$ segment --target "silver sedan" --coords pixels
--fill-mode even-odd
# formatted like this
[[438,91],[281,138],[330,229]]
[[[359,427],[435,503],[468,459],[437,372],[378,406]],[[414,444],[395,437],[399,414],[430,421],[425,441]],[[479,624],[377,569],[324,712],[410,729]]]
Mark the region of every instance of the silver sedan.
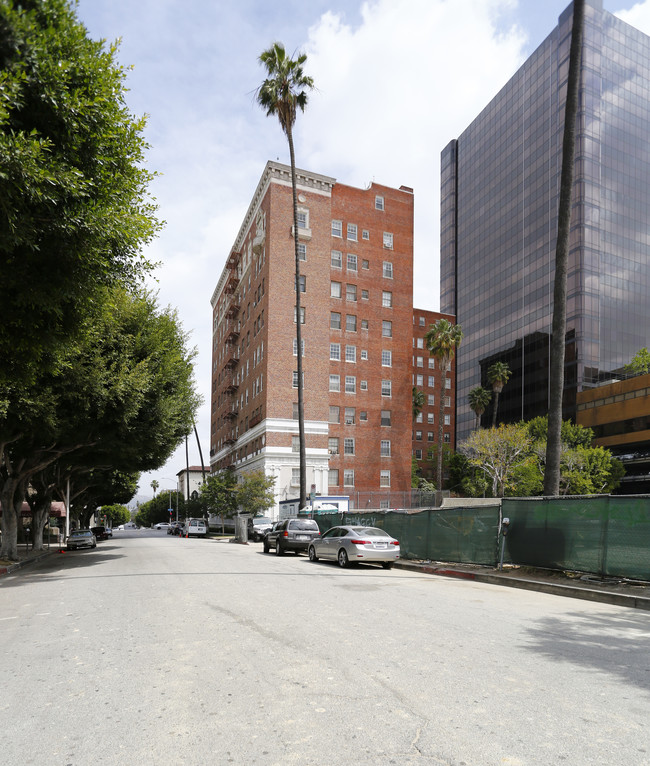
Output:
[[310,543],[308,550],[309,560],[314,561],[321,559],[336,560],[341,567],[346,567],[353,563],[364,562],[380,562],[385,569],[390,569],[394,561],[400,557],[400,546],[398,541],[379,528],[359,526],[340,526],[332,528]]

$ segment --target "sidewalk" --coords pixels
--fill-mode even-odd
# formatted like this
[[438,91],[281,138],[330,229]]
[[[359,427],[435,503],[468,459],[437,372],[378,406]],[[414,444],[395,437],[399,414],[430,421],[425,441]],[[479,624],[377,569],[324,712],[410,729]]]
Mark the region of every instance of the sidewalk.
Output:
[[[478,565],[423,561],[412,561],[400,559],[393,566],[398,569],[419,572],[435,576],[451,577],[489,584],[531,590],[539,592],[650,611],[650,582],[611,578],[601,579],[594,575],[538,569],[530,567],[505,566],[503,571]],[[0,561],[0,577],[51,555],[59,553],[59,546],[51,546],[50,550],[32,551],[19,550],[19,562]],[[231,537],[208,538],[213,542],[227,543],[234,542]]]

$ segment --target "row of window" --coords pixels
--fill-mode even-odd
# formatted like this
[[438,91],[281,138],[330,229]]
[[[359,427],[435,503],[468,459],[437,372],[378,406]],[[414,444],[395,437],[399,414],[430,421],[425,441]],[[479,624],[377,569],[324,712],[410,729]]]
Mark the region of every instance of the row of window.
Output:
[[[355,470],[346,468],[342,471],[343,479],[343,485],[340,484],[340,473],[339,469],[328,469],[328,487],[337,487],[341,486],[348,487],[355,487]],[[390,487],[391,477],[391,472],[387,468],[380,471],[380,487]],[[299,485],[300,478],[299,469],[292,469],[292,484]]]
[[[356,302],[358,298],[358,292],[357,285],[349,283],[345,285],[345,300],[351,302]],[[342,283],[335,281],[331,281],[330,297],[336,299],[341,299],[343,294]],[[382,291],[382,307],[387,308],[392,308],[393,304],[393,294],[389,291]],[[369,291],[366,289],[361,289],[361,300],[369,300]],[[301,292],[305,292],[304,282],[301,276]]]
[[[357,381],[356,376],[346,376],[344,378],[344,392],[355,394],[357,389]],[[330,374],[329,379],[329,392],[341,392],[341,376],[337,374]],[[392,380],[381,380],[381,393],[382,397],[392,397]],[[368,391],[368,384],[366,380],[360,380],[360,391]],[[294,372],[293,379],[295,383],[295,387],[297,387],[297,372]]]
[[[349,345],[345,344],[345,362],[352,363],[357,363],[357,347],[354,345]],[[337,343],[330,343],[330,361],[342,361],[342,353],[341,344]],[[392,350],[382,350],[381,355],[381,364],[385,367],[392,367]],[[365,348],[360,351],[360,357],[361,361],[369,361],[368,351]],[[294,354],[296,356],[297,346],[294,342]],[[303,356],[304,354],[304,345],[303,347]]]
[[[343,222],[340,220],[332,220],[331,231],[332,236],[338,238],[343,238]],[[358,229],[356,224],[347,223],[347,241],[358,242]],[[390,232],[383,232],[382,237],[382,241],[384,248],[393,250],[393,234]],[[369,231],[364,229],[362,232],[362,239],[368,241],[370,238]]]
[[[336,250],[331,250],[331,268],[342,270],[343,267],[343,252]],[[359,261],[357,254],[346,253],[346,270],[357,273]],[[385,260],[382,265],[382,274],[383,278],[390,279],[394,279],[394,272],[393,263]],[[368,259],[361,259],[361,266],[362,270],[367,270],[371,267]]]
[[[357,332],[358,323],[358,319],[356,315],[346,314],[345,319],[345,330],[348,332]],[[335,330],[342,330],[342,314],[339,312],[330,312],[330,329]],[[392,321],[388,320],[382,320],[382,337],[392,337]],[[362,330],[369,330],[369,319],[361,319],[360,326]],[[304,323],[304,313],[301,308],[301,323]],[[295,311],[294,313],[294,322],[295,320]]]

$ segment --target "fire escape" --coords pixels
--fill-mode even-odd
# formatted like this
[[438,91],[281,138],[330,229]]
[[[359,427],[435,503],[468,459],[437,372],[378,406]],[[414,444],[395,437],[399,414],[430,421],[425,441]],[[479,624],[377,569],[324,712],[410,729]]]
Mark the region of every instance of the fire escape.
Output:
[[222,444],[230,450],[222,464],[227,468],[234,467],[235,463],[236,425],[239,411],[237,393],[239,386],[237,371],[239,363],[237,343],[239,336],[239,330],[238,319],[240,307],[240,299],[237,291],[240,283],[238,272],[241,254],[232,250],[226,264],[228,274],[224,288],[224,295],[228,303],[225,313],[226,322],[224,339],[225,345],[225,352],[222,373],[221,393],[226,395],[222,397],[223,403],[220,414],[227,423],[225,437]]

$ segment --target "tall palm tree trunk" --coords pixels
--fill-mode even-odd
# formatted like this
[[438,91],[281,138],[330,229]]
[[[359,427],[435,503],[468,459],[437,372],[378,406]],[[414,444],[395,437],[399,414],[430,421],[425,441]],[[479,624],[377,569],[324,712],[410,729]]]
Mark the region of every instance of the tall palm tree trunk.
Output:
[[498,389],[493,389],[495,394],[494,399],[493,411],[492,426],[494,428],[496,427],[497,419],[498,407],[500,392]]
[[574,0],[573,19],[565,111],[565,120],[562,153],[562,161],[555,268],[554,299],[550,358],[548,431],[544,480],[544,495],[553,496],[559,494],[560,474],[562,406],[564,379],[567,279],[569,252],[569,242],[576,133],[576,122],[578,114],[581,54],[584,23],[584,0]]
[[300,310],[301,306],[299,243],[298,215],[297,204],[297,188],[294,149],[291,126],[289,125],[287,131],[290,155],[292,186],[294,229],[295,281],[296,305],[297,372],[298,378],[298,415],[299,437],[300,485],[300,510],[306,506],[306,453],[304,419],[304,397],[302,351],[302,334]]
[[440,395],[439,407],[438,428],[437,466],[437,474],[436,487],[438,491],[442,491],[443,467],[443,439],[444,417],[444,403],[446,375],[450,365],[445,362],[441,362],[440,365],[441,376]]

